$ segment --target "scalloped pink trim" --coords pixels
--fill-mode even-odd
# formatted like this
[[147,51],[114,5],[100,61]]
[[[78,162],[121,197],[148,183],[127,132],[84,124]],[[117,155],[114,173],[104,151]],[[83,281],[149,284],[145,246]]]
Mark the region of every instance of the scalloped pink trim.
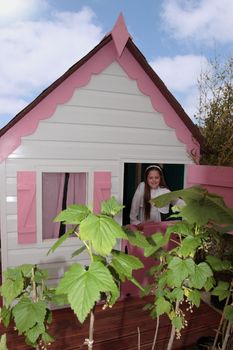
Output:
[[154,109],[162,114],[167,125],[175,130],[177,138],[183,143],[186,144],[188,153],[193,154],[199,159],[200,153],[200,146],[198,142],[193,139],[193,135],[185,125],[169,103],[159,90],[154,84],[139,64],[128,50],[124,50],[124,51],[121,57],[117,58],[118,62],[121,66],[127,73],[130,78],[136,81],[139,89],[143,94],[149,96]]
[[64,81],[18,122],[1,137],[0,142],[0,162],[6,158],[21,144],[21,138],[32,134],[36,129],[40,120],[48,119],[52,116],[59,104],[63,104],[71,98],[75,89],[79,88],[88,84],[93,74],[99,74],[115,60],[118,62],[131,79],[136,80],[138,87],[142,93],[150,97],[154,109],[162,114],[167,125],[175,130],[178,139],[182,142],[187,145],[187,149],[190,154],[193,150],[198,157],[200,150],[199,143],[195,144],[192,134],[187,128],[161,93],[131,54],[125,47],[121,57],[117,57],[116,49],[112,40],[93,56],[82,66]]
[[64,81],[29,112],[25,116],[3,135],[0,141],[0,162],[6,158],[21,144],[21,138],[32,134],[36,129],[40,120],[44,120],[51,117],[59,104],[63,104],[71,98],[75,89],[87,85],[90,80],[92,75],[94,74],[98,75],[115,60],[116,54],[116,50],[112,42],[109,42],[104,48],[100,50],[93,56],[82,66]]

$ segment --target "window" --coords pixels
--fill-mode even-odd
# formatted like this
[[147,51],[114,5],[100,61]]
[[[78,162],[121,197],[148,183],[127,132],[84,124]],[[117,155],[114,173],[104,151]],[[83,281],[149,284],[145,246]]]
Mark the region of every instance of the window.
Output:
[[48,239],[57,238],[63,235],[66,231],[66,226],[61,223],[54,223],[53,220],[58,214],[62,210],[66,209],[69,205],[74,204],[87,204],[87,173],[83,172],[75,173],[68,173],[70,172],[62,173],[50,172],[48,173],[42,173],[42,239]]

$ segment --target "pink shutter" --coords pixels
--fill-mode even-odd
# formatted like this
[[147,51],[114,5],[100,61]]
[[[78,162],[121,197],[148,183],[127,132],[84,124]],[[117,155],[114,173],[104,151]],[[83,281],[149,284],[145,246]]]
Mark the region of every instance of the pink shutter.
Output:
[[95,172],[94,175],[94,212],[96,213],[100,213],[101,206],[101,202],[110,198],[111,194],[111,172]]
[[27,244],[32,243],[36,243],[36,172],[30,171],[26,171],[22,172],[17,172],[17,210],[18,232],[18,243]]

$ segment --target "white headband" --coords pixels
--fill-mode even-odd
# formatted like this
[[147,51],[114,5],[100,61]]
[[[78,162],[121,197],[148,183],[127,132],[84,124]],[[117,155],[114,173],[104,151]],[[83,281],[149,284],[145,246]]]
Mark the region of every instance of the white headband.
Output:
[[159,169],[159,170],[162,174],[162,170],[160,166],[156,165],[151,165],[147,167],[145,171],[146,173],[149,169],[154,168],[155,168]]

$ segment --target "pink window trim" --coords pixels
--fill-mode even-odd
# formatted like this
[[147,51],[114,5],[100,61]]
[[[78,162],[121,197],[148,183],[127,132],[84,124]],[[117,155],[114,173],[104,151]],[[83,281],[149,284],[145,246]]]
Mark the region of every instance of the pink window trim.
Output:
[[111,172],[95,172],[94,175],[94,211],[96,214],[100,213],[101,209],[101,202],[110,198],[111,196]]
[[36,172],[30,171],[25,171],[21,172],[17,172],[17,212],[18,244],[27,244],[36,243],[37,238],[36,237]]

